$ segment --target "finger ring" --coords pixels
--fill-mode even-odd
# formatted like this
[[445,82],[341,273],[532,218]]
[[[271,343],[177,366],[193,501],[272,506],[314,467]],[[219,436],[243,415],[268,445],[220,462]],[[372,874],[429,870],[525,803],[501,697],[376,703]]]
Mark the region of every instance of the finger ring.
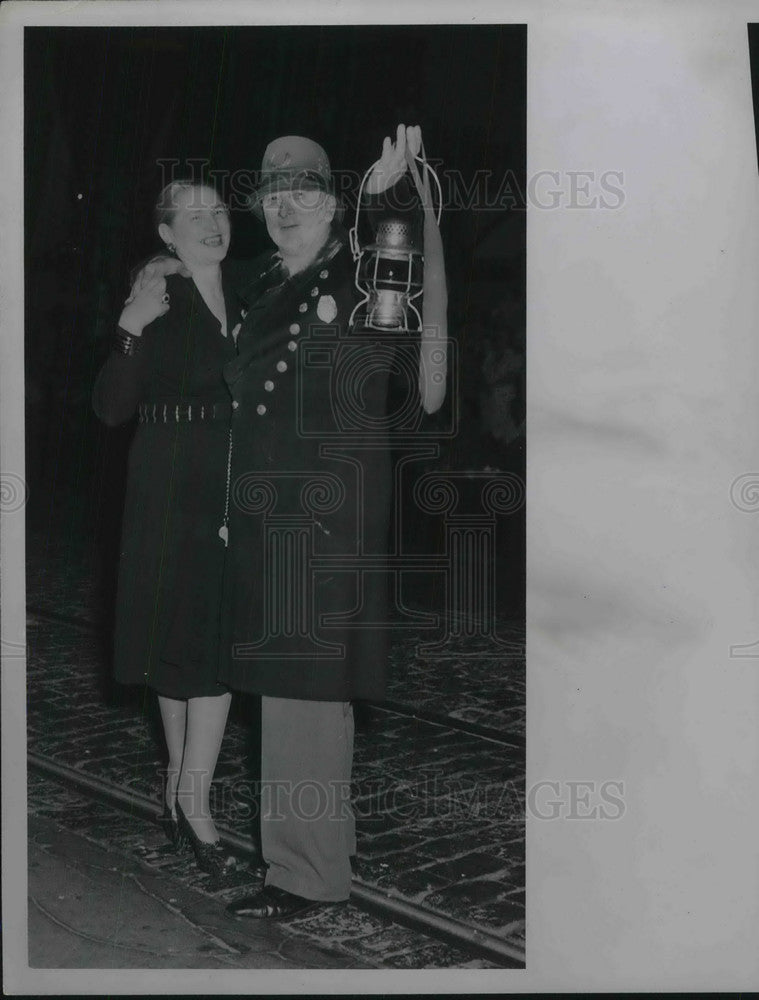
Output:
[[164,293],[162,297],[162,302],[165,304],[169,303],[170,299],[169,295],[168,293]]

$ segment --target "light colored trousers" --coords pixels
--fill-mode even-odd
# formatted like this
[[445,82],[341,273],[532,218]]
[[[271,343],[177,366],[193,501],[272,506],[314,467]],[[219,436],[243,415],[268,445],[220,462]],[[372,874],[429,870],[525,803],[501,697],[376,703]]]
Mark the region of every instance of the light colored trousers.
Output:
[[265,882],[313,900],[338,901],[349,899],[351,880],[350,856],[355,854],[355,822],[350,802],[350,789],[354,730],[353,711],[350,703],[273,698],[263,696],[262,700],[261,819],[262,855],[269,866]]

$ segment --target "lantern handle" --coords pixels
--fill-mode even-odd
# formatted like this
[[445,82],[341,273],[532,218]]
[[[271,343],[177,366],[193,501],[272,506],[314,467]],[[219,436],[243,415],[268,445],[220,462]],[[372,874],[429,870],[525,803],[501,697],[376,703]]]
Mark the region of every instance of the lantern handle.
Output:
[[[372,163],[363,176],[358,193],[354,223],[353,227],[349,231],[349,239],[351,252],[354,260],[358,259],[361,253],[358,241],[358,221],[363,191],[369,176],[374,169],[382,160],[379,159]],[[441,218],[443,201],[441,184],[435,171],[428,163],[425,157],[415,154],[414,159],[419,161],[425,169],[431,173],[436,185],[438,193],[437,224],[439,225]]]
[[358,221],[362,195],[367,179],[376,166],[380,163],[379,159],[372,163],[363,176],[358,193],[354,223],[353,227],[349,231],[349,238],[352,255],[355,261],[359,258],[361,251],[358,242]]
[[438,226],[441,220],[443,199],[442,194],[442,190],[440,182],[436,172],[428,163],[424,156],[416,155],[415,154],[414,159],[419,161],[425,169],[431,173],[436,185],[438,193],[438,205],[436,221],[437,221]]

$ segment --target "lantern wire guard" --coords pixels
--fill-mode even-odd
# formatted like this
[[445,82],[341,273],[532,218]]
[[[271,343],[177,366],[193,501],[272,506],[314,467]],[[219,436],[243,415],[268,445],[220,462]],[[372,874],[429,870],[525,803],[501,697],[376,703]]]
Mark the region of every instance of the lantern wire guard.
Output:
[[[352,327],[358,315],[361,320],[361,327],[368,329],[408,332],[422,329],[423,319],[413,302],[423,291],[423,253],[411,244],[409,224],[401,219],[388,218],[379,222],[375,242],[362,249],[358,239],[358,224],[362,195],[368,178],[379,160],[368,168],[362,179],[357,200],[354,224],[349,233],[351,251],[356,264],[354,282],[362,297],[352,311],[349,323]],[[438,194],[437,223],[439,224],[442,211],[442,189],[437,175],[423,155],[413,156],[434,178]]]

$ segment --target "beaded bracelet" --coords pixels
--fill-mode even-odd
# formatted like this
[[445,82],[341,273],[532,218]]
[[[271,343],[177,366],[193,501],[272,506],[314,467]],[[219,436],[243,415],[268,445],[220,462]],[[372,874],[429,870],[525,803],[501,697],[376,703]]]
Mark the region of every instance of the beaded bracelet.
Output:
[[135,355],[141,346],[141,337],[135,336],[127,332],[119,327],[114,335],[113,346],[115,350],[122,354],[131,356]]

